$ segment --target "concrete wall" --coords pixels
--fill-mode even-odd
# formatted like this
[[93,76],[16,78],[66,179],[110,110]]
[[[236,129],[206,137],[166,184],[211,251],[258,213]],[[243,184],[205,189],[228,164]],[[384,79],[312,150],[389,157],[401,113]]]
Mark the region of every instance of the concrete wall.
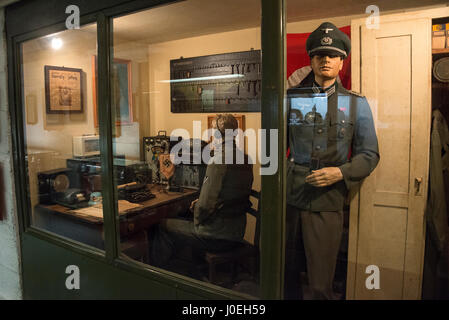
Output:
[[4,24],[4,10],[0,7],[0,202],[0,208],[3,218],[0,222],[0,299],[21,299],[22,297],[20,270],[20,250],[18,230],[18,224],[15,203],[15,197],[13,175],[13,167],[11,151],[11,133],[10,118],[8,109],[7,92],[8,88],[7,77],[6,44]]

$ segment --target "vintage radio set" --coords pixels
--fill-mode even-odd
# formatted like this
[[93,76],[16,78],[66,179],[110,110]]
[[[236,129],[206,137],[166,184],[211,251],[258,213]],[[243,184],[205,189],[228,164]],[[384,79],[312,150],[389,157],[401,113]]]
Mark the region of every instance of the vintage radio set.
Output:
[[[67,167],[72,169],[75,174],[73,174],[72,182],[74,187],[86,189],[92,191],[102,191],[92,186],[92,181],[95,176],[100,177],[101,173],[101,162],[99,157],[92,157],[90,158],[79,158],[67,159]],[[145,183],[151,183],[151,171],[146,163],[135,160],[129,160],[119,157],[114,159],[114,172],[116,184],[119,185],[132,182]]]
[[175,174],[171,185],[187,188],[195,189],[199,190],[201,188],[205,175],[207,166],[204,164],[180,164],[176,165]]
[[143,140],[144,158],[145,162],[149,167],[152,173],[152,183],[163,183],[163,178],[160,173],[159,166],[159,155],[165,153],[169,153],[174,145],[181,141],[183,137],[176,137],[175,141],[171,141],[170,136],[167,136],[166,131],[159,131],[157,136],[144,137]]
[[60,169],[51,170],[38,173],[39,203],[42,204],[51,204],[56,203],[73,208],[77,208],[87,206],[88,201],[86,192],[78,188],[74,188],[71,184],[71,178],[73,178],[73,171],[69,168],[62,168]]
[[[75,208],[83,207],[88,205],[89,195],[94,192],[101,192],[101,165],[99,157],[79,158],[67,159],[67,168],[38,172],[39,204],[52,204],[57,203],[68,207]],[[146,163],[140,161],[128,160],[122,158],[114,159],[114,172],[117,185],[120,185],[135,182],[141,185],[145,185],[151,183],[151,171]]]
[[100,139],[98,135],[84,135],[80,136],[73,136],[73,157],[83,157],[100,156],[100,146],[99,139]]
[[[180,149],[185,150],[189,150],[188,154],[179,154],[179,156],[184,156],[185,159],[189,159],[188,163],[183,163],[176,165],[175,173],[173,178],[172,185],[188,188],[196,189],[200,189],[202,185],[205,176],[207,165],[202,162],[202,155],[203,149],[207,146],[207,142],[197,139],[185,139],[179,143],[186,144]],[[199,159],[200,163],[195,165],[194,161],[195,159]]]
[[148,184],[152,183],[152,171],[146,163],[141,161],[135,160],[127,160],[118,158],[114,160],[114,170],[116,178],[117,185],[133,182],[136,182],[140,184]]

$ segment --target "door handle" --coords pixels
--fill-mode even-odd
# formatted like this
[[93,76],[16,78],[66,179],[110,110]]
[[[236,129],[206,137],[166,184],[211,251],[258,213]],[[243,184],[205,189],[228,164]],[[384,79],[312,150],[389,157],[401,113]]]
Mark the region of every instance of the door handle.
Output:
[[415,196],[423,195],[422,194],[422,185],[423,179],[421,178],[415,178]]

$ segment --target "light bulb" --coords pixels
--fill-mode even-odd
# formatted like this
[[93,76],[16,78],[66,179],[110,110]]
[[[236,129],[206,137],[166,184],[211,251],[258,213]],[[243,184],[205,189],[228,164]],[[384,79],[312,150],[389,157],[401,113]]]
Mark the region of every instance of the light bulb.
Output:
[[53,38],[55,39],[52,39],[52,48],[56,50],[60,49],[61,48],[63,43],[61,39],[57,38]]

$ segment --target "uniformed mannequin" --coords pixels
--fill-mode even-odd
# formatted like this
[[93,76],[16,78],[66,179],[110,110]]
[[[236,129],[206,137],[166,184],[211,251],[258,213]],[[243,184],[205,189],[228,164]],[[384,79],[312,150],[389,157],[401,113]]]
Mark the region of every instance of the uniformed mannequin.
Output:
[[[170,259],[177,250],[188,245],[196,250],[220,251],[230,249],[243,239],[246,226],[246,212],[250,205],[249,197],[253,181],[253,171],[246,155],[242,155],[244,160],[244,164],[237,164],[237,153],[243,153],[236,146],[233,135],[228,137],[224,134],[226,129],[238,129],[238,121],[230,114],[217,115],[216,124],[220,138],[213,139],[221,143],[215,147],[214,157],[221,157],[221,161],[212,161],[207,167],[199,198],[192,202],[193,219],[164,219],[156,229],[152,231],[149,239],[151,264],[161,267],[166,267]],[[233,164],[225,164],[227,152],[232,152]]]
[[[350,39],[334,25],[330,23],[322,23],[308,38],[306,48],[311,59],[311,70],[304,69],[296,87],[288,90],[290,104],[289,110],[288,142],[290,150],[287,167],[287,215],[285,287],[284,295],[285,299],[302,299],[302,292],[299,275],[302,267],[306,266],[309,286],[313,299],[334,299],[332,286],[343,227],[343,205],[349,189],[356,185],[373,171],[379,160],[378,144],[371,111],[366,98],[347,90],[336,80],[346,58],[350,51]],[[300,97],[295,103],[292,97]]]

